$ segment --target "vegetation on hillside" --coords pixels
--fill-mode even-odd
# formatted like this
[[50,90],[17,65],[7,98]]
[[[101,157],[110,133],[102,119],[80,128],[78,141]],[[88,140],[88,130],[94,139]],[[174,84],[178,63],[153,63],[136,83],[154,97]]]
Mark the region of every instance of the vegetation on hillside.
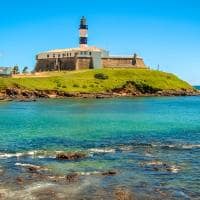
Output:
[[97,70],[90,70],[67,72],[50,72],[45,74],[46,77],[34,77],[12,78],[0,78],[0,91],[9,88],[18,88],[28,90],[57,90],[67,92],[104,92],[113,90],[117,88],[122,88],[128,82],[132,82],[137,87],[141,89],[149,89],[153,91],[172,90],[192,90],[193,88],[186,82],[181,80],[176,76],[172,74],[153,70],[143,69],[101,69]]

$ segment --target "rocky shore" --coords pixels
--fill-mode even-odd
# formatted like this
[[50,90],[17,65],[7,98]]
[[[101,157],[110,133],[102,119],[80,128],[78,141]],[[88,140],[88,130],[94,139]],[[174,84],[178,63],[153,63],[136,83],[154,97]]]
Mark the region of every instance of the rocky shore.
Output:
[[[70,199],[93,199],[90,193],[89,195],[87,187],[92,188],[96,199],[123,200],[137,200],[143,199],[143,196],[139,197],[139,193],[134,191],[129,186],[121,185],[108,188],[102,188],[99,186],[95,186],[97,179],[98,181],[105,180],[110,180],[120,176],[120,171],[118,174],[118,170],[114,169],[109,169],[105,171],[98,171],[81,173],[79,172],[70,172],[62,175],[52,172],[50,168],[42,165],[37,165],[25,163],[14,163],[19,172],[17,175],[12,177],[12,183],[15,185],[15,189],[7,188],[0,188],[0,199],[39,199],[68,199],[67,196]],[[152,160],[150,161],[141,163],[140,167],[151,171],[156,173],[163,172],[173,173],[177,173],[179,171],[174,171],[175,166],[162,162],[158,160]],[[78,162],[82,159],[85,159],[89,156],[83,152],[61,152],[56,154],[54,159],[61,162]],[[155,188],[154,192],[156,199],[170,199],[170,193],[159,188]],[[6,177],[6,169],[2,169],[2,170]],[[147,188],[144,184],[141,188]],[[84,194],[86,198],[82,198]],[[91,183],[94,182],[94,185]],[[178,167],[175,168],[179,169]]]
[[145,91],[139,90],[129,86],[126,86],[122,88],[118,88],[111,91],[103,92],[99,93],[79,92],[66,92],[55,90],[35,90],[33,91],[24,89],[12,88],[0,91],[0,101],[10,101],[14,100],[25,101],[34,101],[39,98],[92,98],[103,98],[124,97],[138,97],[159,96],[196,96],[200,95],[200,91],[194,89],[192,90],[171,90],[155,91],[147,90]]

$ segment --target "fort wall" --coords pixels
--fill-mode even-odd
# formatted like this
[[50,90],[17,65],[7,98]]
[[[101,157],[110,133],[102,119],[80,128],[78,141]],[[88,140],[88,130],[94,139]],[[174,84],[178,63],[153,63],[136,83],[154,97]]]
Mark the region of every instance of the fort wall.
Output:
[[[35,70],[38,72],[43,71],[48,71],[67,70],[73,70],[90,69],[94,69],[94,59],[91,57],[70,57],[66,58],[58,58],[38,59],[37,62]],[[128,57],[105,57],[100,60],[102,68],[146,68],[146,67],[142,58]]]
[[91,57],[80,57],[82,58],[77,58],[76,61],[76,70],[87,69],[92,69],[93,68],[92,59]]
[[120,57],[110,57],[106,58],[102,58],[102,64],[103,68],[118,68],[116,67],[121,68],[146,68],[146,67],[142,58],[133,58],[135,57],[131,58],[125,57],[124,58]]
[[36,65],[35,69],[37,72],[42,71],[47,71],[64,70],[75,70],[76,68],[76,59],[74,57],[71,57],[67,58],[62,58],[58,59],[54,58],[42,59],[38,59]]

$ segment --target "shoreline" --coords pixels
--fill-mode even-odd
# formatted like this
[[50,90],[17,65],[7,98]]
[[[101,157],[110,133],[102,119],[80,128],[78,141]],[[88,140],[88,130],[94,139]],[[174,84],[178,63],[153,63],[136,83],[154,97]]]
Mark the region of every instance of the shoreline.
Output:
[[174,90],[163,91],[159,91],[152,93],[142,93],[138,91],[132,91],[134,92],[128,91],[123,91],[123,90],[115,92],[116,91],[106,92],[96,92],[98,93],[90,92],[66,92],[55,90],[37,90],[33,91],[29,90],[23,90],[15,88],[13,89],[7,89],[1,92],[0,93],[0,102],[17,100],[22,101],[35,101],[38,99],[49,99],[70,98],[92,98],[99,99],[108,98],[129,97],[163,97],[184,96],[200,96],[200,91],[193,89],[195,90],[182,90],[178,91]]

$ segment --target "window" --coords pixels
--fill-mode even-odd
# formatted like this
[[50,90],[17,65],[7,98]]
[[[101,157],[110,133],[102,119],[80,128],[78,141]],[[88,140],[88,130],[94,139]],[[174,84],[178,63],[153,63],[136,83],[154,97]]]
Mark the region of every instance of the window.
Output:
[[49,54],[47,54],[47,58],[49,58]]
[[55,58],[55,54],[53,54],[53,58]]
[[60,54],[58,54],[58,58],[60,58]]
[[70,55],[71,57],[71,52]]
[[67,56],[65,55],[67,54],[63,54],[63,57]]
[[92,55],[92,52],[89,52],[89,55]]

